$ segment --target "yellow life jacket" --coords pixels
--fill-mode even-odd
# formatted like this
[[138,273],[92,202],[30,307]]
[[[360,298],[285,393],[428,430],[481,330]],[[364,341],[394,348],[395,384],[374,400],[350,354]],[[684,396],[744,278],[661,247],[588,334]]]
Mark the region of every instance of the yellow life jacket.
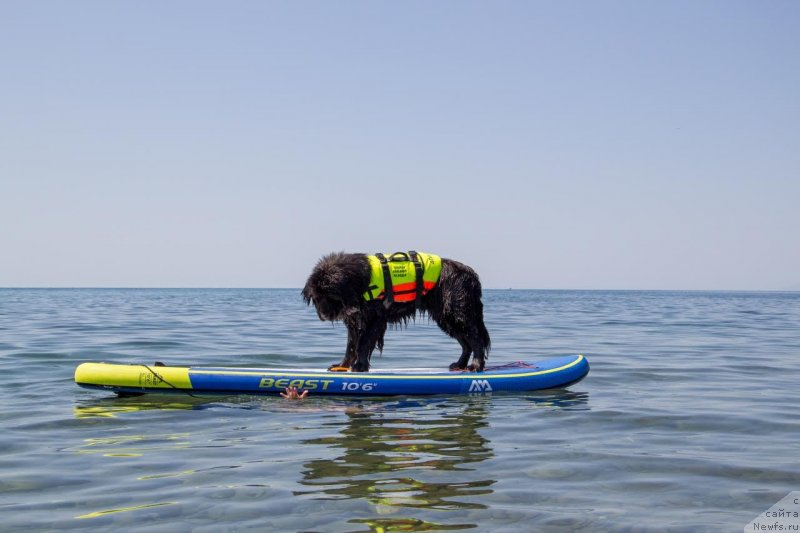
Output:
[[402,302],[411,302],[425,294],[435,286],[441,274],[442,266],[441,257],[421,252],[409,251],[408,253],[402,252],[397,252],[388,256],[381,254],[367,256],[371,270],[370,288],[363,295],[367,301],[377,299],[385,300],[387,304],[393,301]]

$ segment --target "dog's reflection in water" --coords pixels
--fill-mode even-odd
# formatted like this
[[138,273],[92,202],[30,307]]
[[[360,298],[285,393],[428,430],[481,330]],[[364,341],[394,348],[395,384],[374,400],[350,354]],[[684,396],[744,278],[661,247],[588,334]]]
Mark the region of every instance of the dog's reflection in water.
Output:
[[[388,404],[367,401],[346,410],[347,424],[338,435],[307,440],[303,444],[322,445],[334,451],[337,457],[305,462],[300,484],[310,489],[294,493],[321,499],[365,499],[381,514],[391,514],[403,508],[435,510],[486,509],[479,497],[491,493],[494,480],[475,475],[477,464],[494,456],[490,443],[480,432],[487,427],[486,417],[490,399],[484,396],[454,399],[405,400]],[[461,527],[474,527],[462,523]]]

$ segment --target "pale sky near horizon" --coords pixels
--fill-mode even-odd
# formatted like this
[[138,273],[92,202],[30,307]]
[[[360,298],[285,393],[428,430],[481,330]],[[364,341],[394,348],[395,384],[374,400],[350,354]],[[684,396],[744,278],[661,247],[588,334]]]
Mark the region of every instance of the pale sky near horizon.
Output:
[[475,267],[487,288],[800,290],[800,3],[795,1],[354,2],[266,1],[71,2],[3,0],[0,13],[0,287],[300,287],[319,256],[334,250],[373,252],[418,249],[457,259]]

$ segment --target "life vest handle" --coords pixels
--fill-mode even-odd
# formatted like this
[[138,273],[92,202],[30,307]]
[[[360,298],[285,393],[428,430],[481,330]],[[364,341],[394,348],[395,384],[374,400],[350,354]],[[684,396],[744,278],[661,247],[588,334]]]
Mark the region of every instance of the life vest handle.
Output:
[[409,252],[409,253],[403,252],[395,252],[387,259],[390,261],[411,261],[410,253],[416,253],[417,252]]

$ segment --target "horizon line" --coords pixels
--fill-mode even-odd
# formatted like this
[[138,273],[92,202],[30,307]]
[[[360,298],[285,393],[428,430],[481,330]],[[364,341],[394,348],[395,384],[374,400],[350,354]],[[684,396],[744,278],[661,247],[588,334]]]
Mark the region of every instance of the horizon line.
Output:
[[[68,286],[0,286],[0,290],[293,290],[302,291],[302,287],[232,286]],[[529,291],[552,292],[563,291],[586,292],[728,292],[751,293],[793,293],[800,292],[800,289],[718,289],[648,288],[544,288],[510,287],[505,288],[493,287],[483,287],[484,291]]]

